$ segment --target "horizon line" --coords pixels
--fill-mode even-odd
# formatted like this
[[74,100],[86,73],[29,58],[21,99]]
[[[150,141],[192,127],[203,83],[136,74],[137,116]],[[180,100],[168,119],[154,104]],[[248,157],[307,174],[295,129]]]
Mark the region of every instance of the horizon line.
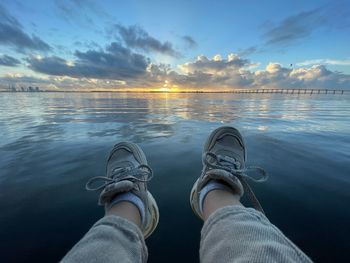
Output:
[[[28,91],[24,91],[18,90],[14,91],[8,90],[0,90],[1,93],[44,93],[42,92],[51,93],[55,92],[60,93],[166,93],[164,94],[173,93],[260,93],[288,93],[288,91],[293,91],[291,92],[297,91],[298,93],[301,91],[310,93],[316,91],[316,92],[320,91],[325,92],[349,92],[350,90],[344,89],[327,89],[323,88],[318,89],[318,88],[313,89],[307,88],[293,88],[295,89],[289,88],[284,89],[282,88],[269,88],[267,89],[237,89],[228,91],[223,90],[219,91],[203,91],[199,90],[183,91],[178,90],[176,91],[149,90],[117,90],[50,90]],[[292,94],[294,93],[289,93]]]

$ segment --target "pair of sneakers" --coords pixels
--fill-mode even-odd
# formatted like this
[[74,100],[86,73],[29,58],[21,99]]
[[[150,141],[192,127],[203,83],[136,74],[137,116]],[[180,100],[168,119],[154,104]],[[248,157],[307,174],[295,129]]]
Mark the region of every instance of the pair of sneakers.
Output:
[[[102,190],[99,199],[99,204],[104,205],[106,210],[110,208],[116,196],[126,193],[131,193],[141,200],[145,209],[141,227],[142,232],[146,238],[152,234],[158,224],[159,218],[159,211],[155,200],[147,188],[147,183],[153,176],[153,171],[148,165],[145,155],[140,147],[134,143],[126,142],[122,142],[115,145],[110,154],[107,162],[106,171],[106,176],[99,176],[90,179],[86,186],[87,190]],[[220,183],[242,197],[245,191],[256,209],[263,212],[262,208],[245,179],[250,177],[245,172],[250,169],[256,169],[263,175],[259,178],[250,178],[253,180],[259,182],[267,180],[267,174],[262,168],[256,167],[246,167],[245,164],[247,154],[243,138],[237,129],[230,127],[220,127],[211,133],[204,146],[203,155],[203,169],[201,174],[194,184],[190,196],[190,203],[193,210],[196,215],[203,219],[203,216],[200,201],[200,194],[202,189],[212,180]]]

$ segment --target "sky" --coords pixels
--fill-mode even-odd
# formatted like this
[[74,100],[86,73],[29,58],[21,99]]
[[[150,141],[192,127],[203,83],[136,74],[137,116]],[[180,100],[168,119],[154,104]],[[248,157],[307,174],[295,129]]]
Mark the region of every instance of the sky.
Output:
[[236,89],[279,88],[311,88],[350,89],[350,1],[296,0],[290,1],[240,1],[194,1],[184,0],[168,1],[154,0],[142,1],[130,0],[126,1],[58,0],[51,1],[27,0],[0,0],[0,88],[36,86],[43,90],[138,90],[185,91],[201,90],[219,91]]

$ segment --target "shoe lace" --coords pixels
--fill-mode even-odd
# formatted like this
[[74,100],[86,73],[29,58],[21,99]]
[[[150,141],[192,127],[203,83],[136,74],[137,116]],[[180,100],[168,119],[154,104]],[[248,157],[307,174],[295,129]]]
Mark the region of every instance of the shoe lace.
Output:
[[[242,167],[242,164],[234,158],[232,157],[221,155],[217,155],[211,152],[205,152],[203,155],[203,161],[206,166],[210,169],[221,169],[227,171],[230,175],[238,178],[242,184],[245,192],[246,192],[255,209],[265,214],[265,213],[260,203],[256,197],[253,191],[247,182],[246,179],[259,183],[266,181],[268,179],[268,175],[266,171],[262,168],[258,166],[252,166]],[[248,171],[257,171],[260,175],[260,177],[254,177],[247,174]]]
[[112,173],[111,177],[103,176],[97,176],[89,179],[85,186],[86,190],[91,191],[96,191],[104,188],[108,185],[118,182],[122,181],[127,180],[135,182],[146,182],[150,181],[153,177],[153,171],[147,164],[142,164],[136,167],[129,167],[115,168]]

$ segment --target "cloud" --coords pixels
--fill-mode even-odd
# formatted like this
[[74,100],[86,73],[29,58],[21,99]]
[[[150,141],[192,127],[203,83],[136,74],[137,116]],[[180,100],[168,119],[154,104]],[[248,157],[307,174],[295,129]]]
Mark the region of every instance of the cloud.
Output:
[[295,64],[298,66],[302,66],[319,65],[335,65],[344,66],[348,66],[350,65],[350,61],[349,59],[345,60],[326,59],[314,59],[312,60],[308,60],[301,62]]
[[263,36],[265,39],[267,45],[278,45],[285,46],[293,43],[301,39],[303,39],[309,36],[316,30],[327,23],[326,17],[323,13],[323,9],[320,8],[309,11],[305,11],[288,17],[283,20],[278,24],[266,32]]
[[81,48],[93,49],[94,48],[101,48],[101,47],[97,42],[93,41],[89,40],[91,41],[75,41],[74,44],[76,47]]
[[241,49],[239,49],[238,52],[239,56],[241,56],[241,57],[250,55],[259,51],[257,46],[252,46],[247,48]]
[[28,75],[16,74],[6,74],[0,78],[1,80],[1,82],[5,82],[13,84],[18,84],[19,86],[22,84],[30,85],[33,84],[49,84],[50,82],[51,81],[47,78],[40,78]]
[[181,57],[181,54],[173,48],[173,45],[167,41],[163,42],[149,35],[145,30],[140,27],[135,25],[127,27],[118,24],[114,26],[118,31],[119,34],[125,43],[128,47],[142,50],[146,52],[156,52],[164,54],[169,56],[176,57]]
[[186,35],[181,37],[182,39],[190,49],[191,48],[197,47],[197,42],[190,36]]
[[[252,66],[258,64],[242,58],[235,54],[230,54],[224,58],[217,54],[211,58],[201,55],[192,61],[180,65],[175,69],[169,65],[153,63],[143,55],[135,53],[117,43],[113,42],[103,50],[89,50],[85,52],[75,51],[75,60],[71,61],[58,57],[29,57],[27,61],[30,68],[37,72],[43,73],[47,75],[42,82],[42,86],[52,85],[69,89],[102,89],[125,88],[129,89],[136,88],[175,88],[179,90],[228,90],[248,88],[258,89],[263,88],[294,88],[298,89],[317,88],[340,89],[350,89],[350,75],[327,69],[325,65],[314,65],[310,67],[291,68],[284,67],[278,63],[269,63],[264,69],[253,71]],[[11,79],[12,83],[25,82],[24,77],[14,76],[7,80],[7,84]],[[4,83],[5,79],[1,78],[0,83]]]
[[94,24],[94,16],[96,16],[100,19],[102,17],[109,18],[109,16],[100,5],[98,5],[96,1],[86,0],[55,0],[54,2],[60,16],[62,16],[65,20],[70,22],[74,21],[83,26],[90,26]]
[[211,59],[210,59],[203,55],[198,56],[194,62],[189,62],[179,66],[179,67],[183,72],[188,73],[200,72],[209,73],[216,73],[231,72],[241,68],[250,64],[249,60],[240,58],[238,55],[230,53],[227,57],[227,59],[222,59],[221,55],[216,55]]
[[199,89],[204,88],[209,88],[212,90],[216,90],[240,88],[252,88],[256,89],[263,88],[309,88],[350,89],[350,75],[340,73],[329,70],[323,65],[314,65],[308,68],[301,68],[293,69],[284,67],[280,64],[276,63],[269,63],[264,70],[251,71],[253,65],[257,64],[241,58],[234,54],[230,54],[226,59],[222,59],[219,54],[210,59],[202,55],[195,60],[178,66],[180,70],[180,74],[168,69],[160,74],[162,81],[166,80],[171,84],[182,87]]
[[329,70],[323,65],[315,65],[310,68],[303,68],[293,69],[285,68],[281,65],[277,63],[270,63],[265,70],[259,70],[254,73],[254,81],[253,86],[259,87],[278,88],[311,88],[350,89],[350,75],[340,73]]
[[264,28],[262,36],[262,42],[261,44],[238,50],[238,54],[241,56],[246,56],[255,53],[267,52],[271,47],[283,49],[297,43],[310,37],[321,30],[326,34],[330,31],[339,30],[346,30],[346,34],[350,26],[350,11],[348,1],[339,0],[336,4],[329,3],[312,10],[304,11],[291,15],[276,23],[270,20],[266,21],[262,26]]
[[44,73],[49,75],[64,76],[68,76],[78,78],[84,77],[89,78],[104,79],[128,79],[140,77],[144,74],[149,63],[147,58],[140,54],[134,53],[129,49],[122,47],[119,43],[113,42],[105,50],[89,50],[85,52],[77,51],[74,54],[76,58],[74,61],[69,61],[56,56],[46,57],[30,57],[26,59],[31,69],[37,72]]
[[7,55],[4,55],[0,56],[0,65],[4,66],[13,67],[14,67],[20,64],[21,62],[17,59]]
[[10,15],[4,7],[0,5],[0,45],[4,45],[14,47],[16,48],[18,52],[23,52],[23,53],[27,50],[47,51],[52,48],[45,42],[35,35],[31,36],[24,32],[22,26],[17,20],[17,19]]
[[174,72],[170,71],[167,78],[176,85],[192,88],[210,88],[218,89],[222,88],[226,89],[239,88],[246,88],[253,83],[252,74],[249,70],[245,69],[251,65],[249,61],[241,58],[235,54],[229,54],[227,58],[223,58],[219,55],[216,55],[211,59],[203,55],[198,56],[195,60],[178,66],[180,73],[178,74]]
[[125,86],[125,82],[116,80],[103,79],[83,78],[73,78],[65,76],[54,76],[40,77],[28,75],[16,74],[6,74],[0,78],[0,88],[3,83],[3,88],[7,88],[9,84],[16,87],[18,90],[20,87],[37,86],[42,90],[59,90],[63,88],[69,90],[95,89],[113,88]]

